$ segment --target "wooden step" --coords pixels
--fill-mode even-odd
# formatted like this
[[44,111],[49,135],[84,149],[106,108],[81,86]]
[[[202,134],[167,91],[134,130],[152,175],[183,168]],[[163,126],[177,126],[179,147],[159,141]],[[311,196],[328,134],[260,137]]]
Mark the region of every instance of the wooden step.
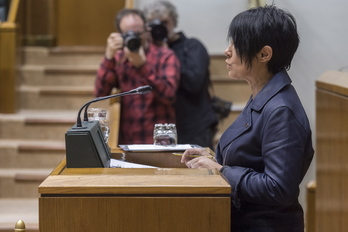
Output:
[[24,47],[23,49],[24,63],[28,65],[46,65],[50,64],[71,65],[98,65],[102,61],[105,51],[105,47],[80,47],[76,46],[68,47],[59,47],[55,48],[39,47],[31,47]]
[[75,124],[78,110],[53,111],[45,110],[22,110],[15,114],[0,114],[0,139],[37,140],[47,140],[64,141],[65,132]]
[[224,99],[229,100],[237,104],[243,104],[247,102],[251,94],[251,90],[247,82],[242,80],[233,80],[228,76],[228,72],[225,61],[226,57],[222,55],[210,55],[210,69],[211,79],[213,86],[214,91],[216,95]]
[[[19,89],[20,97],[19,108],[25,110],[72,110],[74,109],[78,111],[85,103],[95,98],[93,94],[93,86],[29,86],[21,86]],[[101,101],[103,102],[95,103],[105,107],[108,105],[108,101]]]
[[50,174],[53,169],[51,168],[37,168],[33,169],[27,168],[26,169],[22,168],[0,168],[0,199],[5,198],[36,198],[39,196],[38,191],[38,187],[46,177]]
[[26,228],[26,232],[39,232],[38,215],[38,198],[0,198],[0,232],[13,232],[17,221],[20,220],[24,221]]
[[213,76],[227,76],[228,72],[226,63],[225,62],[226,56],[220,55],[211,55],[210,58],[210,74]]
[[105,50],[105,47],[101,46],[56,46],[58,47],[53,47],[49,49],[49,53],[52,54],[56,54],[73,55],[80,54],[85,55],[104,54]]
[[82,86],[74,87],[76,86],[20,86],[19,89],[19,109],[54,109],[59,110],[78,109],[85,103],[94,98],[93,93],[93,87],[91,86],[86,87]]
[[[94,98],[93,94],[94,84],[91,83],[90,86],[77,86],[73,84],[65,86],[60,85],[52,86],[33,86],[23,85],[19,88],[20,96],[20,109],[77,109],[90,100]],[[213,88],[215,95],[227,100],[229,100],[238,104],[247,102],[250,96],[251,92],[249,85],[243,81],[237,81],[222,77],[212,77],[212,81],[214,86]],[[89,79],[92,83],[92,78]]]
[[215,95],[222,98],[223,99],[231,101],[238,105],[243,104],[245,104],[249,99],[251,94],[251,90],[247,82],[238,80],[232,80],[228,77],[220,76],[212,76],[213,88]]
[[65,143],[62,141],[34,140],[8,140],[0,139],[0,168],[54,168],[65,156]]
[[30,86],[90,86],[94,86],[98,65],[41,65],[24,65],[20,67],[21,86]]
[[[0,139],[36,140],[65,141],[65,134],[76,122],[79,109],[74,110],[21,110],[15,114],[0,114]],[[108,100],[103,102],[97,102],[92,104],[89,108],[96,107],[108,109]],[[81,112],[81,119],[83,119],[83,112]]]

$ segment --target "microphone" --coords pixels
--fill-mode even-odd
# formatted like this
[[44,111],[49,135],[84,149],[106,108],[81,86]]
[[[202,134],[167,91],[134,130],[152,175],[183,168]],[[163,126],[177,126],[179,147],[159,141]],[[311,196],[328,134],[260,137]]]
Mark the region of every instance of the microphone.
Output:
[[152,91],[152,87],[148,85],[145,86],[141,86],[135,89],[130,91],[130,92],[134,91],[135,92],[131,94],[146,94]]
[[[65,135],[66,151],[66,168],[83,168],[106,167],[110,167],[110,162],[111,156],[110,149],[106,143],[98,121],[92,121],[88,122],[87,109],[89,105],[95,102],[112,98],[135,94],[144,94],[148,93],[152,91],[152,87],[147,85],[145,86],[141,86],[135,89],[125,92],[117,94],[100,97],[94,99],[84,104],[80,109],[77,116],[77,121],[75,125],[67,131]],[[81,122],[80,114],[84,108],[85,110],[85,117],[83,122]]]
[[131,91],[124,92],[117,94],[100,97],[94,99],[84,104],[80,109],[77,116],[77,121],[76,126],[78,127],[82,127],[81,118],[80,116],[83,109],[84,108],[85,108],[84,115],[84,121],[88,121],[87,111],[90,104],[100,101],[112,98],[120,97],[128,95],[137,94],[146,94],[152,91],[152,87],[148,85],[144,86],[141,86],[135,89],[129,90]]

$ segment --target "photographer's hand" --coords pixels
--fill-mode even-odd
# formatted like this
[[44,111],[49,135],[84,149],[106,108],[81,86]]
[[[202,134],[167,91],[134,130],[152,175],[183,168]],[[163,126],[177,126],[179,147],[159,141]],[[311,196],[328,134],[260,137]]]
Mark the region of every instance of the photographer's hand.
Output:
[[119,33],[111,33],[107,39],[107,45],[105,53],[105,57],[108,59],[113,59],[114,56],[116,51],[123,48],[123,39],[121,34]]

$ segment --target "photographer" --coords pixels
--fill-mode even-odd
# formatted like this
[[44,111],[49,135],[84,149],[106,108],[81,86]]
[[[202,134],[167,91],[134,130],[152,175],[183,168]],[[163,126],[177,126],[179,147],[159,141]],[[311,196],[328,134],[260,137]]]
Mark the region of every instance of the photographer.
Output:
[[123,9],[116,15],[116,27],[118,32],[111,33],[107,40],[107,44],[104,58],[97,73],[94,92],[96,97],[105,96],[110,94],[113,88],[116,88],[122,92],[128,91],[143,85],[149,85],[153,88],[153,92],[143,95],[134,95],[121,98],[121,112],[119,136],[119,144],[149,144],[153,143],[153,131],[155,123],[176,123],[174,104],[180,76],[179,72],[180,68],[180,64],[173,51],[165,47],[160,47],[153,45],[150,41],[150,36],[147,28],[145,19],[141,11],[134,9]]
[[157,45],[163,45],[167,44],[175,53],[180,61],[180,83],[177,94],[177,100],[175,104],[176,108],[178,143],[185,144],[196,144],[205,147],[209,147],[213,149],[213,138],[216,130],[217,118],[213,109],[209,91],[210,80],[209,65],[209,55],[203,44],[198,40],[194,38],[187,38],[183,32],[174,32],[175,27],[177,26],[178,16],[175,6],[167,1],[157,1],[144,6],[144,12],[145,16],[149,23],[151,30],[153,42]]

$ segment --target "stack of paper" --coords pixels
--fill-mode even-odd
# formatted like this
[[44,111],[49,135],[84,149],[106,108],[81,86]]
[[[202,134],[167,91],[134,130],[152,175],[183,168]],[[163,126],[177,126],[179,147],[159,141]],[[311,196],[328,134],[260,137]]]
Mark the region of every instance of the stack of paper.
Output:
[[146,165],[139,164],[128,162],[123,161],[114,159],[110,159],[110,168],[157,168],[157,167]]
[[189,144],[178,144],[174,146],[152,145],[154,144],[133,144],[131,145],[119,145],[124,151],[128,151],[133,152],[131,151],[144,152],[164,151],[184,151],[191,148],[202,148],[201,146]]

